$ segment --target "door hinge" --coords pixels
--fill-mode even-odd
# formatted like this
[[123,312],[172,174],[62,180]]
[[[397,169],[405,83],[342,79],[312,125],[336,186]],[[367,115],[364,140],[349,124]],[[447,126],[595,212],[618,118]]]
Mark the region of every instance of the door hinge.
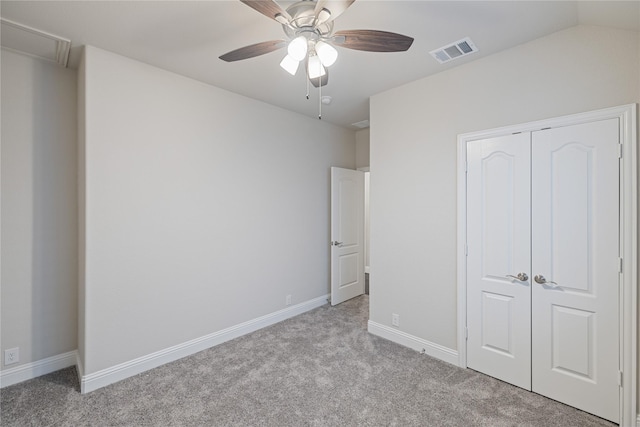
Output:
[[465,161],[465,173],[469,172],[468,171],[468,163],[469,162]]
[[623,273],[623,258],[620,257],[619,260],[619,273]]
[[619,371],[618,382],[619,387],[622,387],[623,385],[623,372],[621,371]]
[[468,245],[465,244],[465,256],[468,256]]
[[618,144],[619,150],[619,158],[622,159],[623,157],[623,144]]
[[468,340],[468,327],[465,327],[465,340]]

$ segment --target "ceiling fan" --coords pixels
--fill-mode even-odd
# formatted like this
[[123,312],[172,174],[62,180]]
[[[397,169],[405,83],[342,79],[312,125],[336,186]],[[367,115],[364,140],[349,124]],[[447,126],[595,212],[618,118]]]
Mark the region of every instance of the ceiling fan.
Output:
[[281,24],[284,30],[287,40],[273,40],[250,45],[229,52],[219,57],[223,61],[231,62],[250,58],[272,52],[287,46],[287,54],[280,64],[290,74],[295,75],[300,64],[303,60],[308,79],[316,88],[324,86],[328,83],[328,68],[336,61],[338,53],[334,46],[369,52],[399,52],[409,50],[414,38],[391,32],[372,30],[346,30],[333,32],[334,20],[346,10],[355,0],[305,0],[294,3],[285,10],[272,0],[240,0],[241,2]]

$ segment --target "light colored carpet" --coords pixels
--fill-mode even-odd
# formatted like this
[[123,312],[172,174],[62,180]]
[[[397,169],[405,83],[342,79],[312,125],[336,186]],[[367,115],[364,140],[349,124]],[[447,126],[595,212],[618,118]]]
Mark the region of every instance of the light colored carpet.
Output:
[[294,318],[85,395],[79,393],[74,367],[0,390],[2,426],[515,426],[609,426],[614,425],[601,419],[470,370],[466,370],[429,357],[367,333],[368,299],[366,295],[334,307],[324,306]]

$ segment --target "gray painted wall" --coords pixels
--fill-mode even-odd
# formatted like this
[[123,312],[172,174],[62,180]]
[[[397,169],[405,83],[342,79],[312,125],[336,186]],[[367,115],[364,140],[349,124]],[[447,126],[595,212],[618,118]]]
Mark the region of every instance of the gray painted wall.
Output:
[[83,81],[85,97],[84,178],[84,214],[85,280],[79,285],[84,293],[84,371],[87,375],[285,308],[285,295],[292,294],[294,305],[329,293],[329,166],[355,168],[355,132],[340,128],[250,99],[95,48],[86,47]]
[[1,231],[1,350],[19,347],[20,362],[6,367],[2,358],[3,370],[75,350],[77,345],[77,261],[76,72],[47,62],[2,49],[1,54]]
[[363,129],[356,132],[356,168],[370,167],[370,131],[367,127],[367,129]]

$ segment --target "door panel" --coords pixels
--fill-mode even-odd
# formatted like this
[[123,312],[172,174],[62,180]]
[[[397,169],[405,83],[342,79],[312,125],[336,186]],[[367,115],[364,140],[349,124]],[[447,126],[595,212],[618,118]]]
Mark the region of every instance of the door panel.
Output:
[[508,357],[515,357],[512,327],[514,322],[513,315],[514,298],[513,297],[486,292],[482,292],[482,299],[481,344],[483,349],[490,350],[500,353]]
[[528,133],[470,142],[467,149],[468,172],[467,179],[467,220],[468,238],[467,287],[468,321],[467,364],[471,368],[524,388],[530,389],[530,281],[518,280],[506,276],[530,272],[530,141]]
[[618,382],[619,350],[618,317],[619,243],[618,239],[619,203],[618,118],[596,122],[533,132],[532,140],[532,276],[541,275],[550,283],[542,284],[532,281],[532,390],[615,422],[619,420],[619,392]]
[[594,382],[594,374],[595,340],[593,326],[595,313],[566,307],[552,306],[552,330],[551,334],[552,344],[552,369],[570,375],[574,375]]
[[335,305],[364,293],[364,176],[363,172],[353,170],[331,167],[331,304]]

